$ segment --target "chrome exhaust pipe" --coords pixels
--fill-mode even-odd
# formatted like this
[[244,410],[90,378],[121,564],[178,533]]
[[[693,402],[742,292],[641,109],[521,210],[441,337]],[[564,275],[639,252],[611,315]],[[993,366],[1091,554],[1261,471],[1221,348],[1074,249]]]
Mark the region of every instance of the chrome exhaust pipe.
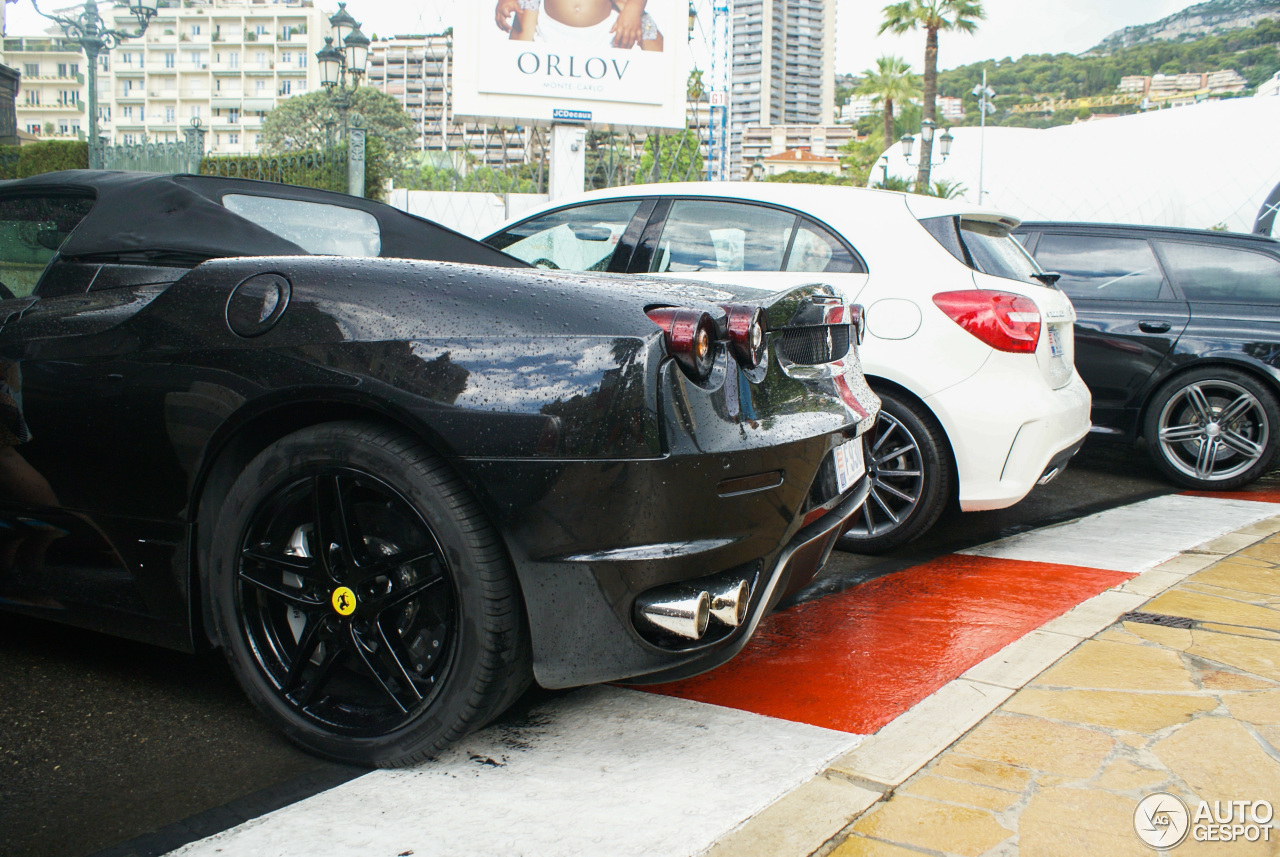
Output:
[[636,614],[651,626],[690,640],[699,640],[707,630],[711,614],[711,596],[706,590],[692,594],[668,594],[660,593],[643,595],[636,601]]
[[713,618],[730,627],[738,627],[746,619],[750,588],[745,580],[726,582],[711,592],[710,612]]

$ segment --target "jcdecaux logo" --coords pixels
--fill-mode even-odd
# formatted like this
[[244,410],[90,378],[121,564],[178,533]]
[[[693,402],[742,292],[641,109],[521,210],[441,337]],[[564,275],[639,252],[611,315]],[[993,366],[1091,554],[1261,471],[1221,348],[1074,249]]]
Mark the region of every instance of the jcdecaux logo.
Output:
[[1272,841],[1273,804],[1265,800],[1230,800],[1200,801],[1194,813],[1176,795],[1160,792],[1143,798],[1134,810],[1134,830],[1144,844],[1156,849],[1172,849],[1189,838],[1199,842]]

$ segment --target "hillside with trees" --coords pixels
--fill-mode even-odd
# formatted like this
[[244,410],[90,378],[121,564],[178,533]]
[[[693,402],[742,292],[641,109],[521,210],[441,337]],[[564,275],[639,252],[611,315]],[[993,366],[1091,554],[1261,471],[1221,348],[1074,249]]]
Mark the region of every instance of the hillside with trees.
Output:
[[[1235,69],[1246,79],[1250,88],[1246,94],[1280,70],[1280,19],[1267,19],[1249,27],[1185,41],[1158,40],[1117,49],[1106,55],[1045,54],[1025,56],[1016,61],[1009,58],[972,64],[939,73],[938,96],[963,97],[967,111],[964,124],[978,124],[977,102],[971,91],[980,83],[984,68],[988,74],[988,84],[995,89],[997,113],[987,121],[992,124],[1037,127],[1068,124],[1078,116],[1085,119],[1091,110],[1061,111],[1048,116],[1008,112],[1010,107],[1052,99],[1061,100],[1113,94],[1122,76],[1211,72],[1221,69]],[[1110,113],[1130,113],[1138,111],[1138,105],[1115,105],[1096,111]]]

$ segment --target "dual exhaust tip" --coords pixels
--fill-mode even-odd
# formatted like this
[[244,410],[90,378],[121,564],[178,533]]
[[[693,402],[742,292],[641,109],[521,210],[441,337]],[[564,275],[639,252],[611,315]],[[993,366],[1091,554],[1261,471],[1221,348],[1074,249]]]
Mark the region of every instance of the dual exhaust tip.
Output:
[[712,620],[730,628],[737,628],[745,620],[749,604],[750,586],[745,579],[735,579],[701,590],[691,590],[686,587],[660,587],[637,598],[635,613],[642,627],[667,633],[691,641],[697,641],[705,635]]

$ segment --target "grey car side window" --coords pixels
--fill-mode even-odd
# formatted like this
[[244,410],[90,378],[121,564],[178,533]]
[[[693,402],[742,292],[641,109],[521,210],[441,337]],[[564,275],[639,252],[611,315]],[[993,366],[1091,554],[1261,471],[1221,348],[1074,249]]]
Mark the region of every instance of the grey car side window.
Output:
[[1170,275],[1188,300],[1199,301],[1274,305],[1280,302],[1280,260],[1273,256],[1232,247],[1174,242],[1161,242],[1161,249],[1170,266]]
[[1057,287],[1073,298],[1121,300],[1157,300],[1160,296],[1163,274],[1151,246],[1144,238],[1116,238],[1085,235],[1056,234],[1047,232],[1041,236],[1036,248],[1035,258],[1043,270],[1061,273]]

